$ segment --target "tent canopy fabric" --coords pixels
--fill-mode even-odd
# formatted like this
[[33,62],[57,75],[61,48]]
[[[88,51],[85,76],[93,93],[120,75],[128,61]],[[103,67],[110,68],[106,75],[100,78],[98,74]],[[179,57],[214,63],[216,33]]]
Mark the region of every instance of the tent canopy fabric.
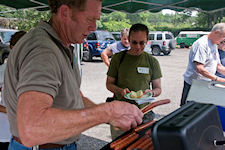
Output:
[[[162,10],[163,9],[170,9],[178,11],[183,11],[181,10],[189,9],[193,10],[198,9],[199,11],[208,12],[210,13],[222,10],[225,10],[225,0],[103,0],[103,5],[102,12],[109,13],[115,11],[121,11],[127,13],[138,13],[143,11],[158,12]],[[0,0],[0,5],[3,5],[18,9],[33,8],[37,9],[38,10],[48,10],[48,0]]]

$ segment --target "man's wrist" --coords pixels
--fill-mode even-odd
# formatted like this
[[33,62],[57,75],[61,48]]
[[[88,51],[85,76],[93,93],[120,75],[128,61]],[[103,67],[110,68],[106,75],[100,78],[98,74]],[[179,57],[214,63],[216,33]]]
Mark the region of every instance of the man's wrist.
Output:
[[153,98],[155,95],[155,93],[152,89],[152,93],[151,91],[152,95]]

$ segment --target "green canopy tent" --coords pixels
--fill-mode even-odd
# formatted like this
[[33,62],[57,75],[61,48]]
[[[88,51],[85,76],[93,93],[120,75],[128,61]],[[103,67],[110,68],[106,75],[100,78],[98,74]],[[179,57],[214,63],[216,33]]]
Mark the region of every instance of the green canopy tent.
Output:
[[4,5],[12,8],[19,9],[33,8],[36,9],[48,8],[48,0],[37,0],[39,1],[33,0],[1,0],[0,3],[0,5]]
[[136,13],[144,11],[157,12],[161,11],[163,9],[171,9],[177,11],[182,11],[186,9],[195,10],[212,13],[213,12],[219,11],[221,10],[225,10],[225,0],[104,0],[103,3],[103,12],[121,11],[129,13]]
[[[103,3],[103,7],[102,12],[109,13],[115,11],[120,11],[128,13],[138,13],[143,11],[158,12],[162,10],[163,9],[170,9],[178,11],[181,11],[186,9],[195,10],[212,13],[213,12],[219,11],[221,10],[225,10],[225,0],[104,0]],[[0,5],[3,5],[18,9],[33,8],[37,9],[38,10],[47,10],[48,8],[48,0],[0,0]]]

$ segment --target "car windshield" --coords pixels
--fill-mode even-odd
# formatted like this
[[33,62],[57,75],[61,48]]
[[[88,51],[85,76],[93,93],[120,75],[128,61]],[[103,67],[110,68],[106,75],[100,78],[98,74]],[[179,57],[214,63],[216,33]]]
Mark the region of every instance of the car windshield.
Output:
[[2,31],[4,32],[0,32],[0,36],[1,36],[4,43],[9,43],[11,36],[17,31]]
[[104,31],[100,32],[98,32],[97,37],[98,40],[114,40],[114,37],[113,36],[110,32]]

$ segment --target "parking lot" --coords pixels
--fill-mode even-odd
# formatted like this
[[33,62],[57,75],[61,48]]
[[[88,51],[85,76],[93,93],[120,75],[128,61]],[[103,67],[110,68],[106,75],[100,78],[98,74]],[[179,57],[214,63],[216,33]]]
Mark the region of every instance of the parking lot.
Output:
[[[181,93],[182,95],[183,81],[183,74],[185,71],[188,61],[189,49],[176,49],[172,51],[170,55],[166,56],[155,56],[158,60],[160,64],[163,76],[162,79],[162,94],[155,99],[158,100],[167,98],[171,100],[171,103],[154,109],[154,111],[158,116],[162,117],[179,108]],[[83,94],[98,104],[105,102],[106,97],[112,96],[112,93],[107,90],[105,85],[106,79],[107,66],[104,64],[100,58],[94,58],[94,62],[82,62],[82,82],[81,89]],[[110,142],[111,140],[110,136],[109,125],[103,124],[92,128],[84,132],[80,142],[83,143],[82,150],[85,149],[83,144],[85,143],[87,147],[88,142],[84,140],[87,140],[89,136],[94,139],[98,139],[101,144],[100,140],[104,142]],[[97,147],[92,149],[98,149]]]

